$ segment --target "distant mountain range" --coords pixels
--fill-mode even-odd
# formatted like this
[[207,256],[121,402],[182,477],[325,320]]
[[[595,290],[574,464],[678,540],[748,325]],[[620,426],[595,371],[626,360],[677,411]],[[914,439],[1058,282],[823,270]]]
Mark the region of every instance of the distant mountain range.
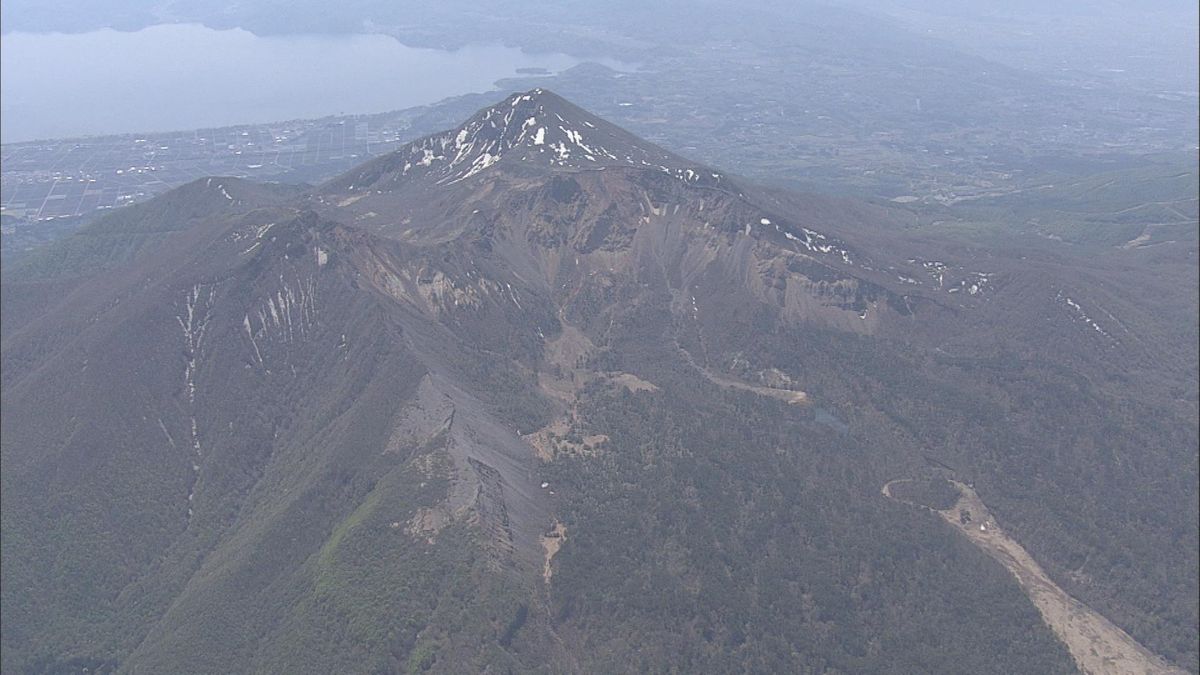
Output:
[[457,128],[422,138],[311,190],[209,177],[112,214],[5,267],[2,285],[2,662],[3,672],[972,672],[1077,672],[1077,661],[1003,565],[929,511],[880,493],[894,479],[952,479],[971,486],[1003,529],[1035,556],[1052,582],[1176,665],[1197,672],[1197,242],[1168,240],[1081,257],[912,231],[906,209],[760,187],[648,143],[540,88],[483,109]]

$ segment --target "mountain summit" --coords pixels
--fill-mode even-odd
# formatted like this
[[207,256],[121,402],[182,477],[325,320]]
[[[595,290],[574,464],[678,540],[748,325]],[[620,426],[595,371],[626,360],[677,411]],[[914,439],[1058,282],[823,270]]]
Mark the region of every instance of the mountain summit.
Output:
[[[1180,509],[1195,481],[1194,407],[1177,374],[1195,363],[1175,310],[1130,294],[1123,264],[980,248],[911,231],[913,214],[893,206],[757,189],[664,151],[540,89],[483,109],[459,128],[427,137],[306,192],[218,178],[201,180],[145,204],[122,210],[4,270],[0,421],[4,672],[973,672],[1074,672],[1071,656],[1005,568],[919,503],[952,515],[960,499],[998,535],[1013,532],[1059,584],[1114,612],[1139,639],[1187,638],[1194,597],[1194,510]],[[1167,286],[1187,269],[1165,259],[1155,269]],[[1164,572],[1128,577],[1130,559]],[[1148,593],[1148,577],[1173,593]]]
[[534,89],[524,93],[515,94],[499,104],[483,109],[458,128],[421,139],[349,173],[334,185],[360,189],[379,188],[411,178],[423,178],[444,185],[466,180],[499,163],[505,162],[511,167],[518,163],[540,167],[587,169],[623,166],[658,170],[693,183],[714,184],[722,179],[718,173],[685,160],[641,139],[585,111],[548,90]]

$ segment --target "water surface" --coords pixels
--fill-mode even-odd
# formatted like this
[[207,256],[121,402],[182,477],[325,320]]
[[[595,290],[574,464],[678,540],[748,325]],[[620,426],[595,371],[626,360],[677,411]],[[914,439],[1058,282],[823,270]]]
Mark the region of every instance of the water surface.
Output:
[[431,103],[450,96],[490,90],[496,80],[526,72],[558,72],[579,62],[564,54],[531,54],[498,45],[474,45],[451,51],[411,48],[385,35],[304,35],[260,37],[242,30],[214,30],[195,24],[156,25],[133,33],[103,30],[80,34],[9,33],[0,39],[0,134],[4,142],[86,135],[162,131],[256,123],[348,113],[374,113]]

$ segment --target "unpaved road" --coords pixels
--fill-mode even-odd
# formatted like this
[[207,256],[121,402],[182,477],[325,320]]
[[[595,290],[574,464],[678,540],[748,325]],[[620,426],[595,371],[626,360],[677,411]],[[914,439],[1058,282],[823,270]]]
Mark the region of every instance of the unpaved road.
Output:
[[716,374],[697,363],[691,354],[676,342],[676,347],[689,365],[710,381],[717,385],[747,391],[758,395],[777,399],[792,405],[800,405],[808,402],[808,394],[802,391],[776,388],[755,385]]
[[[960,499],[948,510],[935,510],[944,520],[1008,569],[1040,612],[1045,622],[1066,646],[1081,672],[1091,675],[1115,675],[1186,674],[1184,670],[1169,665],[1099,613],[1069,595],[1052,581],[1027,551],[997,526],[989,511],[972,488],[957,481],[952,481],[960,492]],[[893,500],[891,486],[911,479],[897,479],[883,485],[882,493]],[[964,510],[970,513],[970,522],[963,523],[960,514]]]

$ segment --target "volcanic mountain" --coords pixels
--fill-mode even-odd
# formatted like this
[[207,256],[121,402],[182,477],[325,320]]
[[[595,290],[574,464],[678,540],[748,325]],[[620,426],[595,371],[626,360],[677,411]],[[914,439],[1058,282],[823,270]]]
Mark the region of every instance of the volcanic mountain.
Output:
[[763,189],[660,149],[540,89],[484,109],[458,128],[425,138],[309,190],[210,177],[111,216],[5,270],[3,281],[3,672],[631,672],[1074,672],[1077,663],[1006,569],[930,512],[881,495],[881,486],[901,476],[967,482],[1056,582],[1155,651],[1189,667],[1196,657],[1196,416],[1194,294],[1180,299],[1180,282],[1194,272],[1195,250],[1129,251],[1089,258],[930,237],[911,230],[913,214],[895,206]]

